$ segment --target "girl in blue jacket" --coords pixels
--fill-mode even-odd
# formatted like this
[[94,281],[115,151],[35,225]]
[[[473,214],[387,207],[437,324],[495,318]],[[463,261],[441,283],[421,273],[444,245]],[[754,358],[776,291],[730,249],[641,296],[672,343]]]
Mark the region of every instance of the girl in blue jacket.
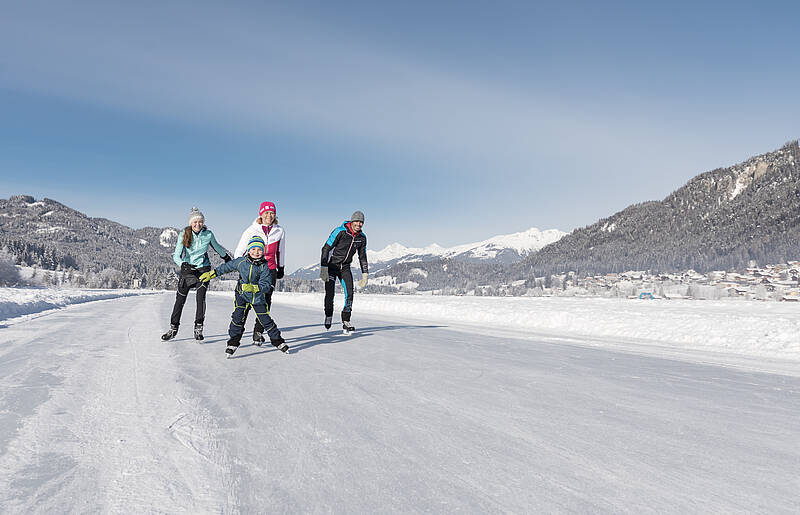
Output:
[[210,270],[210,262],[207,252],[210,245],[226,262],[231,260],[229,254],[216,240],[212,232],[204,224],[204,215],[196,208],[192,208],[189,217],[189,224],[178,239],[173,256],[173,260],[180,268],[180,275],[175,302],[170,321],[170,328],[161,338],[165,341],[172,339],[177,333],[183,308],[190,289],[197,288],[196,298],[197,303],[194,327],[195,338],[199,341],[204,339],[202,332],[205,317],[207,284],[200,281],[199,277],[202,273]]
[[[241,292],[238,288],[235,292],[235,307],[229,329],[229,337],[226,350],[227,356],[231,357],[238,347],[244,331],[245,322],[250,309],[252,308],[268,335],[272,344],[284,353],[288,351],[288,347],[279,330],[269,313],[266,297],[274,287],[272,276],[267,262],[264,258],[265,244],[263,238],[254,235],[248,242],[245,255],[223,264],[218,267],[199,276],[200,281],[206,282],[213,278],[235,270],[239,272]],[[256,340],[255,345],[260,346],[262,342]]]

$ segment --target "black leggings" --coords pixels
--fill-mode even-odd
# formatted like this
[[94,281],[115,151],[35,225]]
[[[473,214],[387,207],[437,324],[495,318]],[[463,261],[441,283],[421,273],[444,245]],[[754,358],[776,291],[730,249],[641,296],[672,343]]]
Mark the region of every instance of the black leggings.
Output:
[[336,265],[328,265],[329,278],[325,285],[325,289],[324,308],[326,317],[333,316],[334,306],[333,304],[337,278],[341,283],[345,293],[345,302],[341,314],[342,321],[349,321],[351,317],[353,294],[353,280],[351,270],[349,265],[342,265],[341,267]]
[[178,285],[175,302],[172,313],[170,323],[175,326],[179,326],[182,312],[185,303],[189,292],[193,288],[197,288],[196,300],[197,302],[195,320],[195,324],[203,324],[204,322],[206,307],[206,296],[208,283],[204,283],[199,280],[199,275],[210,270],[210,267],[203,267],[188,272],[182,273]]

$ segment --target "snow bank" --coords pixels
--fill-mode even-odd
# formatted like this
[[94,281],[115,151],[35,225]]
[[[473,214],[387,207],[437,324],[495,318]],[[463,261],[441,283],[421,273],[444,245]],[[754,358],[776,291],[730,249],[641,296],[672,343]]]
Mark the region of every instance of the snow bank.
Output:
[[[656,347],[680,350],[697,350],[773,359],[800,360],[800,303],[740,301],[643,300],[592,298],[466,297],[461,296],[381,295],[356,294],[354,301],[355,318],[361,313],[468,326],[479,330],[520,332],[537,337],[575,338],[591,345],[641,348]],[[278,292],[275,297],[276,305],[304,306],[322,310],[322,295]],[[338,294],[335,306],[340,310],[343,297]]]
[[24,288],[12,288],[2,287],[0,291],[0,320],[5,320],[14,317],[32,314],[73,304],[137,295],[153,293],[139,290],[104,290],[70,289]]

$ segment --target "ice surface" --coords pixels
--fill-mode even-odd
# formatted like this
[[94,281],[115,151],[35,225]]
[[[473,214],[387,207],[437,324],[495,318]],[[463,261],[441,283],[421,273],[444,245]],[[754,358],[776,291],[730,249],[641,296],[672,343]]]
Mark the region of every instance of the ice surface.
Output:
[[[287,356],[270,347],[254,347],[247,337],[232,359],[223,358],[232,295],[209,294],[204,343],[195,343],[190,330],[195,298],[188,300],[178,338],[165,344],[158,336],[166,329],[175,293],[170,293],[87,303],[45,312],[33,319],[15,319],[0,331],[0,501],[3,513],[508,513],[794,513],[800,479],[800,378],[708,365],[530,336],[488,335],[448,321],[446,308],[423,321],[405,318],[412,309],[394,297],[395,316],[378,314],[380,305],[356,294],[353,321],[359,330],[348,338],[322,327],[321,295],[312,309],[289,305],[290,295],[275,293],[272,312],[292,350]],[[696,317],[737,315],[711,303],[696,303]],[[609,315],[624,304],[588,305],[588,313]],[[482,304],[489,314],[522,306],[488,301]],[[459,300],[438,299],[452,307],[470,308]],[[689,321],[689,310],[672,315]],[[478,314],[467,309],[461,320]]]

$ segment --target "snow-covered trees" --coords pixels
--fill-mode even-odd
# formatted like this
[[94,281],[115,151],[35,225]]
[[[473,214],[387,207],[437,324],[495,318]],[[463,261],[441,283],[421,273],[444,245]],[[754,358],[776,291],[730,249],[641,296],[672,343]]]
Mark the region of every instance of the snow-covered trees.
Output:
[[5,247],[0,250],[0,286],[16,286],[20,284],[21,280],[18,270],[15,264],[15,258],[12,254],[11,255]]
[[[175,266],[171,258],[177,233],[174,229],[147,227],[135,230],[118,223],[100,218],[92,218],[50,199],[38,201],[29,196],[16,196],[0,201],[0,247],[6,247],[15,258],[17,264],[52,271],[60,270],[65,273],[48,275],[48,285],[67,285],[101,287],[112,284],[122,287],[145,286],[171,288],[175,283]],[[215,253],[211,253],[212,264],[222,262]],[[105,268],[114,270],[103,275]],[[41,283],[42,277],[33,282]],[[122,274],[121,279],[114,271]]]

